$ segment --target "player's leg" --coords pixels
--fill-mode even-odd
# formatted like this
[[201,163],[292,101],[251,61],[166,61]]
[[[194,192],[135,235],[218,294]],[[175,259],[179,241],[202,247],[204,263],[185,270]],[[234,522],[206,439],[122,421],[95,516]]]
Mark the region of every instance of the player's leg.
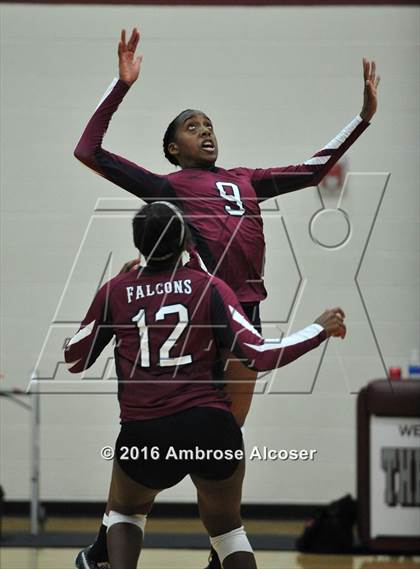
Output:
[[197,489],[198,503],[200,516],[209,534],[212,545],[216,551],[224,569],[257,569],[255,558],[243,527],[240,512],[242,485],[245,469],[245,460],[243,459],[239,464],[232,476],[224,480],[212,480],[204,479],[196,475],[190,476]]
[[[237,360],[235,354],[229,354],[226,365],[224,376],[225,385],[224,390],[232,400],[231,411],[239,426],[243,427],[250,408],[253,396],[257,372],[251,370]],[[221,564],[216,550],[212,546],[209,557],[209,563],[206,569],[221,569]]]
[[257,378],[257,372],[248,368],[243,364],[237,360],[234,354],[230,354],[226,365],[226,369],[224,377],[225,384],[224,391],[229,394],[232,402],[231,411],[240,427],[243,426],[249,411],[251,404],[255,386],[255,382]]
[[110,493],[108,504],[108,522],[107,541],[109,558],[111,569],[136,569],[138,560],[141,550],[147,515],[152,507],[154,500],[159,491],[144,486],[136,482],[123,471],[118,462],[114,461]]
[[[235,355],[231,353],[226,356],[226,366],[224,370],[224,378],[225,384],[224,389],[229,395],[232,400],[231,411],[241,428],[244,424],[250,408],[253,396],[257,376],[257,372],[249,369],[237,359]],[[261,332],[261,321],[260,317],[259,302],[254,303],[242,303],[242,307],[247,317],[260,334]],[[206,569],[221,569],[221,565],[216,552],[212,546],[209,557],[209,563]]]
[[95,540],[91,545],[80,551],[76,559],[76,568],[84,569],[87,563],[91,565],[92,569],[96,569],[98,564],[102,565],[109,561],[107,549],[107,537],[108,519],[107,510],[105,507],[103,518]]
[[[168,433],[172,434],[172,439],[176,440],[180,449],[184,447],[184,439],[195,430],[191,429],[181,430],[186,420],[177,414],[149,420],[126,422],[122,424],[120,433],[116,443],[115,452],[119,468],[114,467],[114,475],[106,512],[115,509],[115,500],[122,502],[117,491],[122,492],[126,489],[124,483],[120,489],[117,485],[118,480],[125,479],[131,480],[134,493],[142,489],[142,497],[141,506],[147,505],[147,500],[161,490],[177,484],[188,474],[188,469],[182,462],[172,458],[166,459],[168,449],[174,442],[169,440]],[[78,557],[82,556],[86,558],[75,564],[80,569],[98,569],[102,566],[103,560],[92,561],[89,555],[90,551],[83,550]],[[115,521],[115,517],[108,521],[107,546],[109,559],[111,559],[111,553],[109,549],[110,535],[116,535],[118,540],[121,536],[117,535],[115,528],[111,532],[111,528]],[[139,451],[140,448],[145,449],[158,448],[158,458]],[[130,503],[131,510],[130,515],[142,514],[144,510],[135,511],[135,505],[140,501],[132,499]],[[131,450],[137,451],[135,458],[131,459]],[[149,498],[144,494],[149,489]],[[130,454],[127,455],[126,449],[130,449]]]
[[106,512],[109,511],[108,505],[104,511],[103,519],[96,538],[94,542],[80,551],[75,560],[75,567],[78,569],[86,569],[87,566],[90,569],[105,569],[109,567],[107,564],[109,560],[107,548],[107,542],[108,516]]
[[[231,411],[240,426],[244,424],[246,418],[251,404],[258,372],[249,369],[238,360],[234,354],[229,354],[226,363],[224,378],[226,384],[224,389],[230,396],[232,400]],[[258,332],[261,333],[261,321],[260,317],[259,302],[254,303],[242,303],[242,307],[249,320]]]

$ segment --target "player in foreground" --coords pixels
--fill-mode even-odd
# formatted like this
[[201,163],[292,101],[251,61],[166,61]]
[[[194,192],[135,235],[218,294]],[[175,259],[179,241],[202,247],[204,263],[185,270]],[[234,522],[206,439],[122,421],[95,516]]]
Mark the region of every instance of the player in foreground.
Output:
[[[139,77],[142,56],[136,58],[135,53],[140,37],[139,32],[134,29],[127,43],[124,30],[118,46],[119,78],[112,83],[91,118],[75,150],[75,157],[102,176],[146,201],[165,199],[177,204],[184,214],[193,237],[194,245],[208,270],[225,281],[236,293],[244,311],[256,328],[260,330],[259,304],[267,295],[262,277],[263,271],[265,244],[259,202],[269,198],[310,186],[316,186],[342,155],[367,127],[377,108],[377,91],[378,81],[374,62],[363,61],[364,83],[364,101],[361,113],[323,148],[305,162],[291,166],[263,169],[237,168],[227,170],[217,166],[218,146],[212,123],[205,113],[191,109],[181,112],[168,126],[163,140],[164,152],[169,161],[181,169],[166,175],[159,175],[102,148],[102,141],[112,117],[130,88]],[[231,357],[225,375],[229,390],[237,392],[232,404],[232,411],[239,424],[243,424],[250,406],[256,375],[256,371],[246,369],[241,362]],[[97,540],[89,554],[92,561],[106,561],[105,526],[101,526]],[[210,567],[218,569],[216,558]],[[240,379],[248,383],[235,382],[230,379]]]
[[[159,492],[176,484],[189,474],[197,490],[200,515],[224,569],[256,569],[256,562],[240,518],[241,494],[245,465],[241,430],[230,410],[230,398],[214,384],[213,368],[221,353],[233,353],[249,367],[259,371],[274,369],[289,363],[318,346],[329,337],[345,337],[344,312],[339,308],[326,310],[313,324],[281,340],[265,340],[251,324],[232,289],[216,276],[181,265],[181,255],[187,245],[189,232],[182,213],[170,202],[158,201],[142,208],[133,220],[133,237],[135,246],[146,259],[146,267],[120,274],[108,282],[98,291],[78,331],[65,348],[65,359],[71,372],[78,373],[90,367],[115,335],[115,360],[119,384],[118,395],[121,413],[121,429],[115,447],[115,456],[108,507],[107,543],[111,569],[136,569],[147,517]],[[187,459],[178,459],[186,451],[189,455]]]

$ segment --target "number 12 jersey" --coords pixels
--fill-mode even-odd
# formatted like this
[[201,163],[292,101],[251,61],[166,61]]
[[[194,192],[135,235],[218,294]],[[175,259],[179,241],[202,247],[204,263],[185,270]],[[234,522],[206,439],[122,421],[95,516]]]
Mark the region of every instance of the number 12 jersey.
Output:
[[70,372],[80,373],[93,364],[107,344],[115,337],[114,355],[119,386],[118,390],[122,421],[149,419],[172,414],[194,406],[209,406],[229,410],[230,403],[224,391],[214,384],[215,366],[230,352],[250,367],[259,371],[269,370],[283,366],[316,347],[326,339],[326,332],[319,324],[313,324],[298,332],[282,339],[265,340],[248,320],[235,294],[223,281],[203,271],[182,266],[171,270],[153,271],[147,268],[118,275],[105,284],[97,293],[78,331],[68,343],[64,353]]

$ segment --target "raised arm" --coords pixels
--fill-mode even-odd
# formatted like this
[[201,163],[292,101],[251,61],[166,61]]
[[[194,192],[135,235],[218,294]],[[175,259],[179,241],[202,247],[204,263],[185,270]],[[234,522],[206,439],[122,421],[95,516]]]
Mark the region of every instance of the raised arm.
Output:
[[119,66],[119,78],[113,81],[101,100],[88,123],[75,149],[74,154],[77,159],[100,175],[138,197],[147,200],[160,198],[163,194],[166,178],[152,173],[132,162],[116,154],[110,152],[102,148],[102,142],[109,125],[111,119],[131,86],[139,77],[142,56],[135,57],[135,52],[140,36],[135,28],[127,44],[125,38],[125,30],[122,31],[118,48]]
[[213,286],[212,295],[212,322],[220,346],[234,353],[247,367],[260,371],[265,371],[281,367],[290,363],[318,346],[330,336],[345,338],[346,328],[343,321],[345,316],[341,308],[327,309],[314,323],[291,335],[280,339],[264,339],[252,325],[244,313],[233,291],[221,281],[217,280]]
[[113,337],[114,333],[112,326],[108,321],[108,304],[107,300],[109,288],[109,283],[106,283],[97,293],[77,333],[70,339],[65,348],[64,354],[68,368],[71,373],[79,373],[90,367],[96,360],[100,354]]
[[377,89],[380,78],[376,74],[376,67],[375,62],[370,62],[364,58],[363,63],[364,91],[363,106],[361,112],[354,119],[320,150],[316,152],[313,156],[301,164],[275,168],[254,170],[251,180],[260,201],[282,194],[317,185],[333,166],[364,131],[368,126],[377,108]]

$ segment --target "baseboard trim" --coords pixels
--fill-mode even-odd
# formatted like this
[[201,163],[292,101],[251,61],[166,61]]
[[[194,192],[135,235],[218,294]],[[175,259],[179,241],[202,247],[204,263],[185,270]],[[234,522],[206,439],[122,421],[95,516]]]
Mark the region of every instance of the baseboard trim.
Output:
[[[309,518],[325,506],[317,504],[242,504],[242,517],[250,519],[270,519],[299,520]],[[70,517],[83,516],[91,517],[102,516],[105,506],[104,502],[43,501],[42,507],[47,516],[66,516]],[[171,518],[198,517],[198,511],[196,503],[156,503],[153,509],[153,517]],[[3,515],[29,515],[30,505],[28,501],[7,501],[3,502]]]

